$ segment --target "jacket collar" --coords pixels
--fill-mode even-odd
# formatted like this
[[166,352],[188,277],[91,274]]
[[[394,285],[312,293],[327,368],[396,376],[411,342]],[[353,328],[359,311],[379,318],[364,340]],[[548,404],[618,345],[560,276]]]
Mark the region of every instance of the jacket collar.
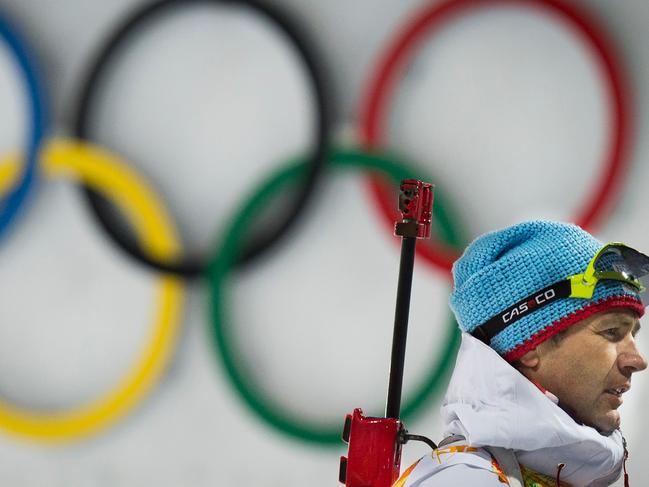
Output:
[[579,486],[593,486],[608,485],[619,477],[623,465],[624,449],[622,436],[619,430],[606,437],[593,428],[578,423],[538,388],[502,358],[492,349],[470,335],[463,333],[462,340],[455,367],[442,407],[442,415],[447,435],[460,434],[473,446],[490,446],[514,449],[520,464],[554,478],[559,463],[566,464],[560,475],[563,481]]

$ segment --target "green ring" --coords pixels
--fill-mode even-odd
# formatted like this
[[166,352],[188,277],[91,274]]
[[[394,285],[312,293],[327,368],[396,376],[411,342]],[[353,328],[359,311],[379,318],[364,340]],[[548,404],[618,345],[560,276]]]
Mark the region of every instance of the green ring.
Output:
[[[232,219],[224,235],[220,248],[215,255],[220,256],[208,267],[207,274],[210,289],[213,344],[232,385],[247,405],[262,419],[272,427],[288,436],[308,442],[326,445],[341,445],[342,417],[333,425],[296,420],[291,414],[284,411],[270,399],[259,392],[253,380],[244,372],[231,339],[231,334],[226,324],[232,322],[226,308],[228,294],[226,289],[227,279],[235,264],[248,228],[271,199],[291,183],[306,175],[306,164],[301,161],[294,161],[287,166],[278,170],[255,189],[245,203]],[[402,408],[404,420],[412,417],[439,388],[450,369],[460,341],[459,328],[451,315],[444,339],[449,343],[443,354],[431,367],[425,377],[410,396]],[[417,173],[392,159],[351,150],[334,152],[330,158],[330,164],[337,167],[376,170],[386,175],[398,185],[402,179],[418,178]],[[434,224],[445,242],[458,249],[463,242],[451,225],[451,219],[435,193]]]

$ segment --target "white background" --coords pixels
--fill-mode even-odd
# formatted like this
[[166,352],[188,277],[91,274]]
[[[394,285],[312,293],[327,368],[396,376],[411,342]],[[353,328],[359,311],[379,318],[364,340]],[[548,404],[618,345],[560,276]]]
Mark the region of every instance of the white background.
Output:
[[[471,236],[531,217],[569,220],[596,180],[609,127],[605,90],[590,52],[566,25],[528,8],[501,7],[462,16],[426,42],[401,84],[391,109],[389,147],[425,168],[458,210],[458,222]],[[181,8],[140,32],[114,66],[94,112],[94,139],[126,158],[151,182],[175,219],[187,252],[208,254],[224,223],[243,197],[271,171],[307,147],[314,129],[310,89],[295,53],[275,28],[246,8],[206,5]],[[378,217],[358,174],[336,171],[325,180],[308,217],[286,244],[232,280],[232,321],[244,361],[255,371],[261,390],[299,418],[338,424],[355,406],[380,413],[385,394],[398,263],[398,244]],[[141,345],[152,313],[154,273],[137,265],[104,237],[72,181],[44,181],[0,250],[0,391],[5,398],[30,408],[66,408],[96,397],[122,376]],[[148,400],[116,427],[92,439],[61,447],[41,446],[29,440],[0,435],[0,484],[21,486],[187,485],[332,486],[337,483],[339,449],[313,446],[282,435],[258,418],[234,391],[210,345],[208,286],[198,282],[188,285],[182,336],[169,369]],[[337,141],[352,142],[361,93],[382,48],[423,1],[358,1],[273,0],[303,25],[322,55],[331,87]],[[52,101],[53,134],[69,134],[72,111],[87,64],[104,39],[142,1],[6,0],[1,9],[34,48]],[[620,198],[596,234],[603,240],[621,240],[649,250],[645,182],[649,180],[647,132],[649,69],[646,27],[649,8],[643,0],[610,1],[579,1],[611,35],[631,80],[634,118],[633,146]],[[414,283],[405,385],[406,395],[444,346],[449,282],[445,274],[418,261]],[[19,80],[4,46],[0,50],[0,151],[15,150],[22,141],[27,120]],[[623,429],[630,443],[630,480],[638,485],[647,474],[645,407],[649,378],[638,376],[622,409]],[[440,440],[437,396],[418,420],[408,423],[409,430]],[[404,467],[427,450],[415,444],[405,446]]]

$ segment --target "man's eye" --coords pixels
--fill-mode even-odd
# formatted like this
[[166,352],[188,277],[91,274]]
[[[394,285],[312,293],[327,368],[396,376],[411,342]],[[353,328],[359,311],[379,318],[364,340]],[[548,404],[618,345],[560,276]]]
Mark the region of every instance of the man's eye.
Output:
[[603,333],[606,337],[615,339],[619,338],[619,330],[616,328],[612,328],[604,331]]

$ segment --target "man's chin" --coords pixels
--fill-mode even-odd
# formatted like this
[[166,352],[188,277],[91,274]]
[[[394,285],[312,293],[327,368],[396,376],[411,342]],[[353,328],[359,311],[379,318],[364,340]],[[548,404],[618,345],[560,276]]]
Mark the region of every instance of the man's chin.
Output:
[[607,409],[600,413],[592,414],[587,416],[578,414],[576,410],[572,409],[560,402],[559,406],[578,423],[584,425],[589,426],[597,430],[601,434],[607,436],[611,434],[620,427],[621,421],[620,415],[617,409],[611,409],[609,405]]
[[607,436],[611,434],[620,427],[621,421],[620,413],[616,410],[608,410],[603,417],[599,418],[593,426],[602,434]]

